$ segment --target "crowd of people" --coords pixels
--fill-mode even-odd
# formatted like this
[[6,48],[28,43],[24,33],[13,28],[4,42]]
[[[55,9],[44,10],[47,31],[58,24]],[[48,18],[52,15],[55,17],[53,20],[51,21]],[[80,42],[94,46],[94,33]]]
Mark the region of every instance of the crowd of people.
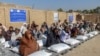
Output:
[[58,22],[54,23],[53,22],[51,26],[47,26],[49,25],[45,22],[42,24],[40,28],[39,29],[39,25],[36,24],[34,20],[32,23],[33,24],[29,24],[25,23],[21,26],[20,30],[19,28],[15,28],[12,26],[11,25],[7,31],[7,28],[5,27],[0,23],[0,43],[2,43],[7,41],[11,42],[10,43],[9,49],[11,47],[18,46],[19,44],[19,51],[21,56],[26,56],[30,54],[39,50],[40,48],[38,42],[37,44],[37,40],[44,38],[45,38],[43,44],[44,42],[44,47],[48,47],[54,44],[61,43],[63,43],[66,39],[71,38],[76,38],[78,34],[79,35],[83,35],[91,31],[98,30],[100,31],[100,23],[99,23],[95,25],[91,22],[83,20],[83,21],[75,23],[76,24],[68,23],[66,19],[63,23],[59,20]]

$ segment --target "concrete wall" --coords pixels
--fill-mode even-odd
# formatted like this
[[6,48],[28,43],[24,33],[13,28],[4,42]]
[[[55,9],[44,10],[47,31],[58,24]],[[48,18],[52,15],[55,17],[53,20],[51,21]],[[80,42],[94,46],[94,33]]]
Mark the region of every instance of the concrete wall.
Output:
[[46,11],[46,23],[47,21],[48,25],[51,25],[54,21],[54,12],[52,11]]
[[84,17],[85,20],[90,21],[96,23],[100,23],[100,14],[85,14]]
[[[25,22],[20,22],[16,23],[10,22],[10,9],[17,9],[26,10],[26,16],[27,22],[25,23],[30,23],[31,25],[32,21],[34,21],[36,22],[36,24],[40,25],[44,22],[47,22],[49,26],[50,25],[54,22],[54,12],[56,12],[58,11],[48,11],[38,10],[34,10],[28,7],[19,6],[11,4],[6,5],[8,4],[4,4],[0,3],[0,23],[1,23],[6,26],[9,27],[9,26],[13,26],[18,28],[22,26],[21,25]],[[69,13],[63,12],[58,12],[58,14],[59,16],[58,17],[62,22],[66,19],[68,19],[68,17]],[[74,21],[73,21],[75,24],[75,19],[76,13],[73,13],[74,17]]]
[[41,25],[45,20],[45,11],[37,10],[30,10],[29,14],[30,12],[30,23],[31,25],[32,21],[35,21],[36,24]]
[[4,8],[0,8],[0,23],[5,24],[3,25],[7,24],[5,22],[5,15]]
[[65,19],[68,19],[68,14],[65,12],[59,12],[59,20],[61,20],[61,22],[64,22]]

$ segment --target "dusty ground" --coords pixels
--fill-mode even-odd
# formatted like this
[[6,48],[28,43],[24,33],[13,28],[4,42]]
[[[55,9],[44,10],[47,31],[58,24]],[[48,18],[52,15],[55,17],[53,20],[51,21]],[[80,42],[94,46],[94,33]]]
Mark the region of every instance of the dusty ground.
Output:
[[66,54],[63,56],[100,56],[100,35],[99,35],[95,37],[94,38],[89,40],[77,47],[70,51]]

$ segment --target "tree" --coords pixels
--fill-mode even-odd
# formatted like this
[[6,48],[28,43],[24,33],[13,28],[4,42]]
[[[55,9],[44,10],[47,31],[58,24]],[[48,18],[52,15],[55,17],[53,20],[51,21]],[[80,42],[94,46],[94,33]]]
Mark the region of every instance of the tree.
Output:
[[72,13],[74,11],[71,9],[67,12]]
[[60,8],[56,10],[59,12],[63,12],[63,10],[64,9]]
[[95,10],[96,13],[100,13],[100,7],[97,7]]
[[95,10],[91,9],[90,8],[89,13],[94,13],[94,11]]
[[97,10],[95,9],[93,9],[94,13],[97,13]]
[[83,11],[79,10],[74,11],[77,12],[81,13]]
[[100,13],[100,7],[96,7],[98,8],[93,9],[93,13]]
[[68,13],[68,11],[65,12]]
[[83,10],[82,13],[86,13],[85,14],[89,13],[89,10]]

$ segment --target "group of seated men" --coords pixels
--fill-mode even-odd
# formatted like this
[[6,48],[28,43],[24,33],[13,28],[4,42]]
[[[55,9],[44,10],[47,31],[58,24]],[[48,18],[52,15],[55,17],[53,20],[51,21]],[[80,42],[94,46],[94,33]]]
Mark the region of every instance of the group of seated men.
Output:
[[[19,30],[19,28],[15,28],[12,26],[10,26],[8,30],[0,23],[0,43],[2,43],[7,41],[11,42],[10,43],[9,49],[10,47],[19,46],[19,52],[21,56],[28,56],[28,55],[37,51],[40,49],[38,44],[37,41],[37,40],[43,38],[41,37],[45,37],[46,39],[44,43],[45,43],[44,46],[47,47],[51,46],[51,45],[64,42],[64,40],[68,39],[69,38],[76,38],[78,34],[79,35],[83,35],[91,31],[96,30],[94,29],[100,30],[100,24],[98,24],[95,26],[94,25],[92,22],[90,22],[83,20],[82,22],[78,22],[75,24],[68,23],[66,19],[63,23],[61,23],[60,19],[58,22],[54,23],[50,26],[49,27],[45,21],[41,26],[39,30],[39,27],[33,20],[32,24],[28,24],[24,23],[21,27]],[[97,26],[99,25],[99,27]],[[65,34],[67,35],[64,35]],[[3,40],[5,41],[2,41]]]

